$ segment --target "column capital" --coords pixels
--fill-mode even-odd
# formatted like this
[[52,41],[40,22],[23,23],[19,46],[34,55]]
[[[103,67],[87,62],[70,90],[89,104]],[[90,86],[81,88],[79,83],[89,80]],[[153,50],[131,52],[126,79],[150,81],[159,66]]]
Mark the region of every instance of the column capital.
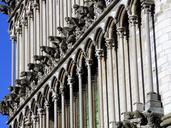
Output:
[[60,88],[60,92],[63,96],[64,92],[64,85],[61,85]]
[[21,20],[21,24],[25,26],[28,26],[28,23],[27,18],[22,18]]
[[83,70],[82,67],[78,66],[77,67],[77,75],[80,76],[83,74]]
[[93,60],[88,58],[87,60],[86,58],[86,64],[88,67],[92,65],[93,64]]
[[53,101],[58,100],[59,99],[59,95],[58,94],[54,92],[52,96],[53,97]]
[[20,24],[19,23],[16,27],[16,31],[20,34],[22,34],[22,28]]
[[49,101],[46,100],[44,104],[46,108],[49,108],[50,104],[49,105]]
[[33,7],[35,10],[39,10],[39,5],[36,0],[35,2],[34,0]]
[[118,36],[121,38],[123,38],[125,29],[123,28],[125,27],[118,27],[117,30]]
[[145,12],[146,13],[151,11],[152,4],[153,6],[154,4],[154,0],[141,0],[141,4],[142,8]]
[[75,82],[74,81],[73,77],[69,76],[68,77],[68,84],[71,85]]
[[129,23],[132,25],[134,25],[138,23],[138,16],[136,15],[130,15],[129,18]]
[[114,39],[112,38],[105,38],[106,43],[105,44],[108,49],[111,49],[114,43]]
[[32,116],[32,120],[36,122],[38,121],[38,115],[33,114]]
[[38,110],[37,110],[39,115],[43,115],[44,113],[44,109],[42,108],[38,108]]
[[33,11],[29,10],[27,10],[26,13],[29,18],[33,18]]
[[104,57],[104,50],[102,49],[97,49],[96,51],[96,55],[98,59],[102,59],[100,58]]

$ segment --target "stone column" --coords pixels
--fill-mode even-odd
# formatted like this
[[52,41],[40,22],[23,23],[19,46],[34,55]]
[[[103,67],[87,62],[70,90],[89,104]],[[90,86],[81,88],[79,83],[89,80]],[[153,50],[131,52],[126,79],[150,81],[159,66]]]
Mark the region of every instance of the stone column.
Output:
[[23,49],[23,45],[22,32],[22,28],[21,26],[19,37],[19,69],[18,76],[20,79],[20,74],[23,70],[24,72],[24,67],[23,54],[24,56],[23,51],[24,53]]
[[45,101],[45,106],[46,118],[46,128],[50,128],[50,127],[49,124],[50,126],[49,117],[49,106],[50,108],[49,103],[48,101]]
[[31,43],[27,41],[29,41],[28,36],[28,18],[26,18],[25,21],[24,26],[25,40],[25,70],[27,70],[27,66],[29,62],[29,58],[28,55],[29,57],[29,53],[28,50],[29,52],[28,43]]
[[68,83],[70,90],[70,104],[69,102],[70,106],[70,128],[74,128],[73,125],[74,127],[73,122],[74,124],[73,117],[73,86],[74,80],[70,75],[68,78]]
[[40,55],[40,49],[39,51],[40,45],[40,14],[39,10],[40,12],[39,4],[35,1],[34,5],[35,13],[36,13],[35,15],[36,25],[35,26],[36,30],[35,28],[36,34],[35,36],[36,40],[35,38],[36,42],[36,48],[37,46],[36,53],[34,54]]
[[52,29],[54,37],[56,34],[57,36],[56,32],[57,34],[57,29],[56,31],[57,25],[57,16],[58,18],[57,11],[57,5],[58,7],[57,2],[56,0],[53,0],[52,7],[53,5],[53,14],[52,12],[53,16],[52,14],[53,18],[53,25]]
[[38,119],[37,115],[32,115],[33,125],[32,123],[32,128],[38,128],[38,125],[37,127],[38,123]]
[[17,38],[16,51],[16,79],[19,79],[20,65],[20,40],[21,28],[19,24],[18,23],[16,28],[17,32]]
[[44,122],[43,118],[44,112],[43,108],[38,108],[39,121],[39,128],[44,128],[43,123],[44,125],[43,120]]
[[14,83],[15,79],[15,50],[16,36],[15,37],[14,32],[12,32],[10,36],[11,38],[12,48],[11,46],[12,51],[11,54],[12,52],[11,57],[11,71],[12,69],[11,76],[11,83],[12,85],[10,86],[15,86],[15,81]]
[[109,38],[106,38],[107,55],[107,79],[108,83],[107,81],[108,91],[108,100],[109,116],[109,127],[112,128],[114,127],[115,115],[115,106],[114,93],[114,89],[113,74],[113,70],[112,55],[112,45],[114,40]]
[[145,29],[144,34],[145,32],[145,38],[144,47],[145,51],[143,52],[147,53],[145,55],[144,62],[146,66],[145,76],[146,80],[145,78],[146,82],[145,83],[148,88],[149,88],[149,92],[153,92],[154,91],[153,84],[152,66],[151,52],[151,48],[150,33],[150,21],[151,11],[151,7],[153,3],[149,3],[144,0],[143,0],[142,7],[143,13],[144,11]]
[[124,50],[124,30],[125,32],[124,28],[120,27],[119,26],[117,30],[118,34],[118,41],[119,39],[118,44],[118,64],[119,82],[120,98],[121,109],[121,113],[126,112],[127,112],[127,104],[126,89],[126,84],[125,71],[125,67],[124,63],[125,65]]
[[96,50],[96,54],[98,61],[98,74],[99,78],[98,76],[99,80],[99,83],[98,81],[99,87],[98,85],[99,89],[98,87],[99,91],[99,95],[100,103],[99,105],[100,109],[100,128],[104,128],[104,120],[103,115],[104,117],[103,108],[103,80],[102,76],[103,78],[102,74],[103,76],[102,69],[102,57],[104,57],[104,53],[103,49],[98,49]]
[[47,27],[46,24],[47,26],[46,21],[47,17],[46,16],[46,0],[42,0],[42,30],[43,42],[42,42],[44,46],[47,46]]
[[54,128],[58,128],[58,94],[56,93],[53,94],[54,108]]
[[145,56],[144,60],[145,66],[145,73],[144,71],[145,77],[145,86],[149,88],[147,95],[147,101],[145,106],[145,110],[147,111],[151,111],[157,113],[164,113],[163,110],[161,102],[159,97],[161,96],[155,92],[154,91],[153,83],[152,66],[152,60],[151,49],[150,30],[150,22],[152,22],[150,18],[151,18],[152,14],[152,7],[155,1],[149,0],[150,1],[142,0],[142,9],[144,16],[145,24],[145,28],[144,33],[145,33],[144,50]]
[[92,83],[91,76],[92,78],[91,74],[91,70],[92,60],[90,59],[86,59],[86,63],[88,72],[88,102],[89,108],[88,112],[89,116],[89,128],[93,128],[94,127],[93,122],[93,113],[92,98]]
[[83,128],[83,103],[82,99],[83,101],[82,90],[82,68],[81,67],[77,67],[77,72],[79,84],[79,115],[80,113],[79,118],[80,128]]
[[49,0],[49,10],[48,11],[49,15],[49,19],[48,17],[49,21],[49,35],[52,36],[53,36],[53,26],[54,28],[53,19],[57,16],[55,16],[52,14],[56,12],[53,11],[53,1],[55,0]]
[[21,21],[22,23],[22,39],[21,48],[22,46],[21,52],[22,56],[21,54],[22,58],[21,57],[22,62],[22,71],[25,71],[26,68],[25,65],[26,67],[25,62],[25,33],[26,35],[25,31],[25,27],[26,21],[25,16],[24,16]]
[[136,34],[137,30],[136,31],[138,22],[138,16],[134,15],[130,16],[129,15],[130,30],[131,28],[132,37],[131,35],[132,39],[130,43],[131,43],[130,59],[131,65],[131,76],[132,80],[131,83],[134,90],[133,91],[134,96],[132,96],[136,98],[135,99],[133,105],[133,107],[134,105],[133,110],[143,111],[143,106],[141,102],[140,104],[139,84],[139,79],[138,68],[137,53],[137,38]]
[[28,34],[29,44],[28,42],[29,47],[28,45],[29,50],[29,54],[28,54],[30,62],[33,63],[34,48],[34,27],[33,16],[33,12],[29,10],[28,9],[27,16],[28,14],[28,18],[29,22],[28,20],[29,26],[28,24],[29,28],[28,30],[29,36]]
[[62,128],[65,128],[65,103],[64,90],[64,86],[62,84],[60,88],[61,98],[61,102],[62,116]]

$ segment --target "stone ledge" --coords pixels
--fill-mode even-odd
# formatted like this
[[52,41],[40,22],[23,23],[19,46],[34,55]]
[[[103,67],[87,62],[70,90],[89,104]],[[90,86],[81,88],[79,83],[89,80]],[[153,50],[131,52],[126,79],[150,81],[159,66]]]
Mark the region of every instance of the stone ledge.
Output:
[[162,121],[160,125],[161,125],[161,127],[167,128],[171,128],[171,113],[168,114],[163,117],[162,116]]

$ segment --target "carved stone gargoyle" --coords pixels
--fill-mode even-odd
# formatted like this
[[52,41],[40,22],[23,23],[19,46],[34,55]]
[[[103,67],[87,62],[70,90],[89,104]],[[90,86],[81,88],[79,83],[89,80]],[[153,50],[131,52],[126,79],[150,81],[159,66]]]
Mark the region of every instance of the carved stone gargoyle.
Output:
[[12,112],[13,110],[14,112],[14,101],[10,95],[6,96],[5,95],[4,101],[8,109],[9,108],[10,108]]
[[42,73],[40,75],[44,75],[44,65],[39,63],[40,64],[30,63],[28,65],[28,69],[32,71],[37,73],[39,76],[39,73]]
[[48,57],[50,56],[39,55],[35,55],[34,58],[35,61],[38,61],[42,64],[48,66],[52,65],[52,62],[50,58]]
[[94,13],[94,3],[93,3],[89,6],[82,6],[75,4],[73,7],[75,11],[76,15],[77,18],[87,20],[89,18],[90,19],[94,19],[95,14]]
[[37,72],[28,72],[24,71],[22,72],[21,73],[21,77],[23,77],[27,79],[29,81],[31,82],[29,83],[34,82],[35,82],[36,86],[38,81],[38,77],[37,74],[38,76]]
[[8,15],[9,11],[9,10],[8,6],[2,5],[0,5],[0,13],[2,13]]
[[40,47],[41,51],[42,51],[49,55],[50,57],[55,58],[57,57],[55,56],[57,51],[58,50],[54,47],[44,46],[42,46]]
[[6,12],[9,12],[4,14],[9,14],[10,13],[15,9],[16,5],[16,0],[0,0],[0,2],[2,2],[7,5],[8,11]]
[[[66,53],[67,49],[68,49],[66,41],[67,38],[65,37],[61,37],[55,36],[57,37],[53,37],[54,40],[56,40],[52,42],[54,46],[55,52],[56,52],[53,56],[54,58],[59,59],[62,55]],[[60,27],[58,27],[58,30],[62,30],[62,28]]]
[[137,128],[141,127],[146,128],[161,128],[160,126],[161,118],[161,114],[154,113],[150,112],[146,112],[144,113],[137,111],[133,112],[128,112],[124,113],[124,120],[116,123],[116,127],[119,128]]
[[18,87],[20,86],[14,86],[16,87],[10,86],[9,89],[11,92],[12,93],[13,93],[18,96],[18,98],[25,96],[26,92],[26,88],[22,86]]
[[0,103],[0,113],[3,115],[7,115],[8,117],[9,113],[9,109],[5,102],[3,101],[1,102]]
[[95,7],[98,11],[103,12],[106,7],[106,1],[104,0],[94,0]]
[[31,90],[30,83],[31,83],[28,79],[24,78],[22,79],[17,79],[16,78],[15,83],[21,87],[24,87],[29,89],[30,90]]
[[81,30],[85,25],[85,20],[84,19],[80,19],[76,17],[77,18],[73,17],[68,17],[65,19],[67,23],[73,26],[75,26]]

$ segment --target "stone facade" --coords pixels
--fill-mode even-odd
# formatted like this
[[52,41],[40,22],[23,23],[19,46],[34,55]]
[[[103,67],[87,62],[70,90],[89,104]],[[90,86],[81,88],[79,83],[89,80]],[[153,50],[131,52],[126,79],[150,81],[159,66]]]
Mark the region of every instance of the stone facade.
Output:
[[171,127],[171,84],[170,86],[171,78],[171,41],[171,0],[84,0],[20,0],[16,1],[10,0],[2,0],[5,4],[0,5],[0,12],[9,15],[9,28],[12,44],[12,82],[9,88],[11,93],[3,99],[0,105],[0,112],[9,117],[8,124],[10,128],[141,128],[167,128]]

